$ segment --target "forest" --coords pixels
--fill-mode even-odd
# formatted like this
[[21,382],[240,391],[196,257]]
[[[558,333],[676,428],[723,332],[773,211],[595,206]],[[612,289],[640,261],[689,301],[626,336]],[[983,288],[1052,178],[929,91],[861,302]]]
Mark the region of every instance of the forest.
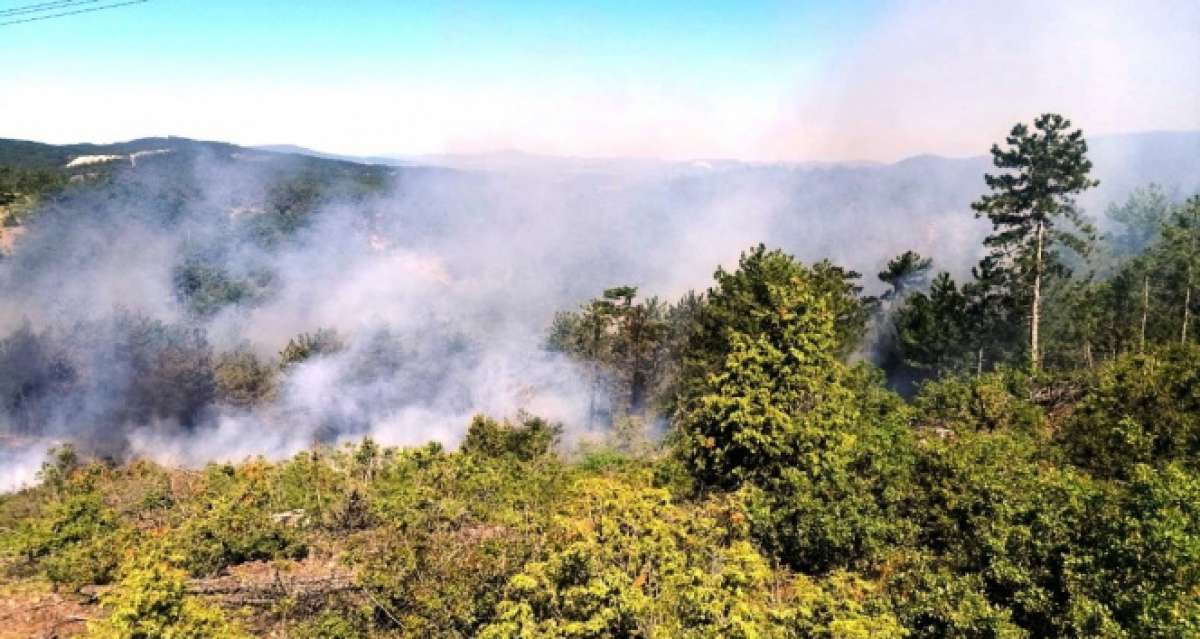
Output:
[[[53,329],[27,324],[0,340],[0,398],[14,438],[33,438],[69,404],[76,438],[54,447],[31,485],[0,495],[0,597],[31,614],[38,600],[70,611],[55,632],[96,637],[296,637],[673,638],[1200,637],[1200,335],[1200,196],[1146,183],[1092,219],[1077,202],[1098,184],[1084,134],[1062,115],[1046,114],[1015,127],[994,146],[971,209],[959,212],[990,227],[970,269],[941,268],[950,258],[902,251],[871,277],[828,259],[807,262],[765,243],[746,247],[736,264],[716,267],[708,286],[671,299],[620,280],[547,319],[538,347],[577,376],[583,410],[573,424],[528,411],[469,417],[460,444],[383,445],[345,416],[302,434],[308,446],[298,452],[193,466],[162,464],[142,455],[118,424],[169,424],[170,431],[201,432],[216,404],[249,416],[266,414],[314,362],[346,361],[337,372],[349,379],[380,379],[418,351],[392,348],[396,335],[382,330],[360,344],[328,325],[281,336],[274,357],[245,346],[217,347],[203,328],[230,309],[269,303],[287,274],[241,254],[225,232],[274,251],[310,224],[308,214],[331,201],[369,203],[389,172],[295,159],[296,178],[262,190],[267,204],[207,237],[194,230],[189,250],[169,271],[170,292],[184,319],[169,322],[129,308],[106,320]],[[49,164],[0,168],[0,205],[35,197],[11,223],[56,228],[76,200],[106,189],[98,220],[145,185],[105,173],[72,180]],[[200,198],[188,185],[155,180],[155,219],[185,220],[182,202]],[[472,344],[450,334],[433,354],[474,352]],[[129,380],[115,387],[103,374],[119,366]],[[17,248],[3,262],[40,265]],[[99,409],[92,399],[102,391],[117,399]]]

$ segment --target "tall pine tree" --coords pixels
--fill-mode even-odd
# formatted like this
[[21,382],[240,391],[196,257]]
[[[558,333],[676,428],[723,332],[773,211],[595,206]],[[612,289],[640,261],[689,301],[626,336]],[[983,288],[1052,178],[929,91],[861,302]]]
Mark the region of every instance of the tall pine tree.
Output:
[[1029,310],[1029,362],[1033,371],[1040,369],[1041,357],[1039,338],[1044,283],[1048,276],[1063,275],[1067,272],[1058,252],[1060,246],[1085,254],[1095,234],[1075,205],[1074,195],[1099,184],[1088,176],[1093,165],[1087,158],[1087,144],[1080,130],[1070,131],[1071,122],[1059,114],[1045,114],[1034,120],[1033,131],[1023,123],[1015,125],[1006,139],[1006,148],[994,144],[991,150],[994,166],[1003,172],[984,175],[990,192],[971,205],[977,216],[987,216],[993,226],[993,233],[984,242],[992,250],[985,260],[985,266],[1007,271],[1013,297],[1024,302]]

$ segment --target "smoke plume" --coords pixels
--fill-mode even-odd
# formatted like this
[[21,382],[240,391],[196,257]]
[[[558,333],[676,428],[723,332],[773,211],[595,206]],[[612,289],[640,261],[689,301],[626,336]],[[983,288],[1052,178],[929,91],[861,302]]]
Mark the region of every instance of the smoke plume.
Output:
[[[921,157],[890,165],[799,165],[533,160],[472,168],[375,167],[189,142],[106,175],[91,176],[46,204],[0,264],[0,388],[4,403],[0,408],[0,490],[29,481],[48,445],[69,440],[89,453],[119,457],[134,455],[192,465],[253,455],[286,456],[313,444],[371,436],[389,445],[435,441],[455,446],[473,412],[509,417],[525,410],[564,423],[568,440],[586,438],[587,387],[572,363],[543,349],[545,331],[555,311],[573,307],[609,286],[628,284],[667,299],[706,286],[716,265],[734,263],[740,251],[762,240],[809,261],[826,257],[871,275],[890,257],[909,248],[937,258],[939,268],[962,272],[977,258],[984,227],[966,206],[980,192],[985,160]],[[1124,188],[1146,172],[1141,154],[1107,152],[1096,160],[1100,177]],[[323,331],[335,345],[290,362],[281,355],[292,339]],[[1193,165],[1174,168],[1180,176],[1199,175]],[[1177,141],[1189,153],[1197,137]]]

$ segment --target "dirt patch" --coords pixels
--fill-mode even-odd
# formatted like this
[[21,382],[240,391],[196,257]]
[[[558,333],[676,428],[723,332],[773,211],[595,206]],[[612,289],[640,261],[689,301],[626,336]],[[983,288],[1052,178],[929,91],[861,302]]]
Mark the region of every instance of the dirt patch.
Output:
[[0,639],[62,639],[82,636],[86,630],[86,622],[96,617],[96,608],[82,603],[77,600],[51,593],[7,593],[0,596]]

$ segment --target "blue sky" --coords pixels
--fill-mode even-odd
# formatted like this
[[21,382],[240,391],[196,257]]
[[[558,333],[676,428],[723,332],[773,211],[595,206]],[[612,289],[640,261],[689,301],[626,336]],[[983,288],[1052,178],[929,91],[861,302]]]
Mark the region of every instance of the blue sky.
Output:
[[[1052,10],[1027,2],[436,2],[228,0],[152,0],[141,5],[0,28],[0,136],[61,142],[175,134],[247,143],[296,143],[346,153],[430,153],[517,148],[542,153],[764,159],[892,159],[916,152],[968,153],[1016,119],[1045,110],[1074,108],[1092,128],[1106,131],[1200,127],[1195,74],[1177,59],[1198,52],[1200,13],[1193,2],[1165,2],[1149,11],[1125,2],[1061,2]],[[30,5],[34,0],[0,0],[0,10]],[[1047,68],[1048,59],[1064,60],[1069,76]],[[1151,105],[1135,105],[1119,97],[1139,92]],[[996,44],[1014,36],[1029,42]]]
[[[595,73],[616,78],[633,74],[671,75],[683,82],[770,82],[780,73],[795,73],[829,55],[863,29],[881,7],[880,3],[620,2],[594,3],[538,2],[454,2],[223,0],[153,0],[143,5],[6,28],[0,41],[0,54],[22,61],[17,73],[93,72],[119,78],[142,77],[146,73],[190,73],[203,77],[240,76],[264,78],[279,73],[289,77],[318,78],[345,73],[369,77],[382,73],[434,74],[450,81],[474,81],[500,74],[546,74],[555,79]],[[29,5],[31,0],[3,0],[0,9]]]

